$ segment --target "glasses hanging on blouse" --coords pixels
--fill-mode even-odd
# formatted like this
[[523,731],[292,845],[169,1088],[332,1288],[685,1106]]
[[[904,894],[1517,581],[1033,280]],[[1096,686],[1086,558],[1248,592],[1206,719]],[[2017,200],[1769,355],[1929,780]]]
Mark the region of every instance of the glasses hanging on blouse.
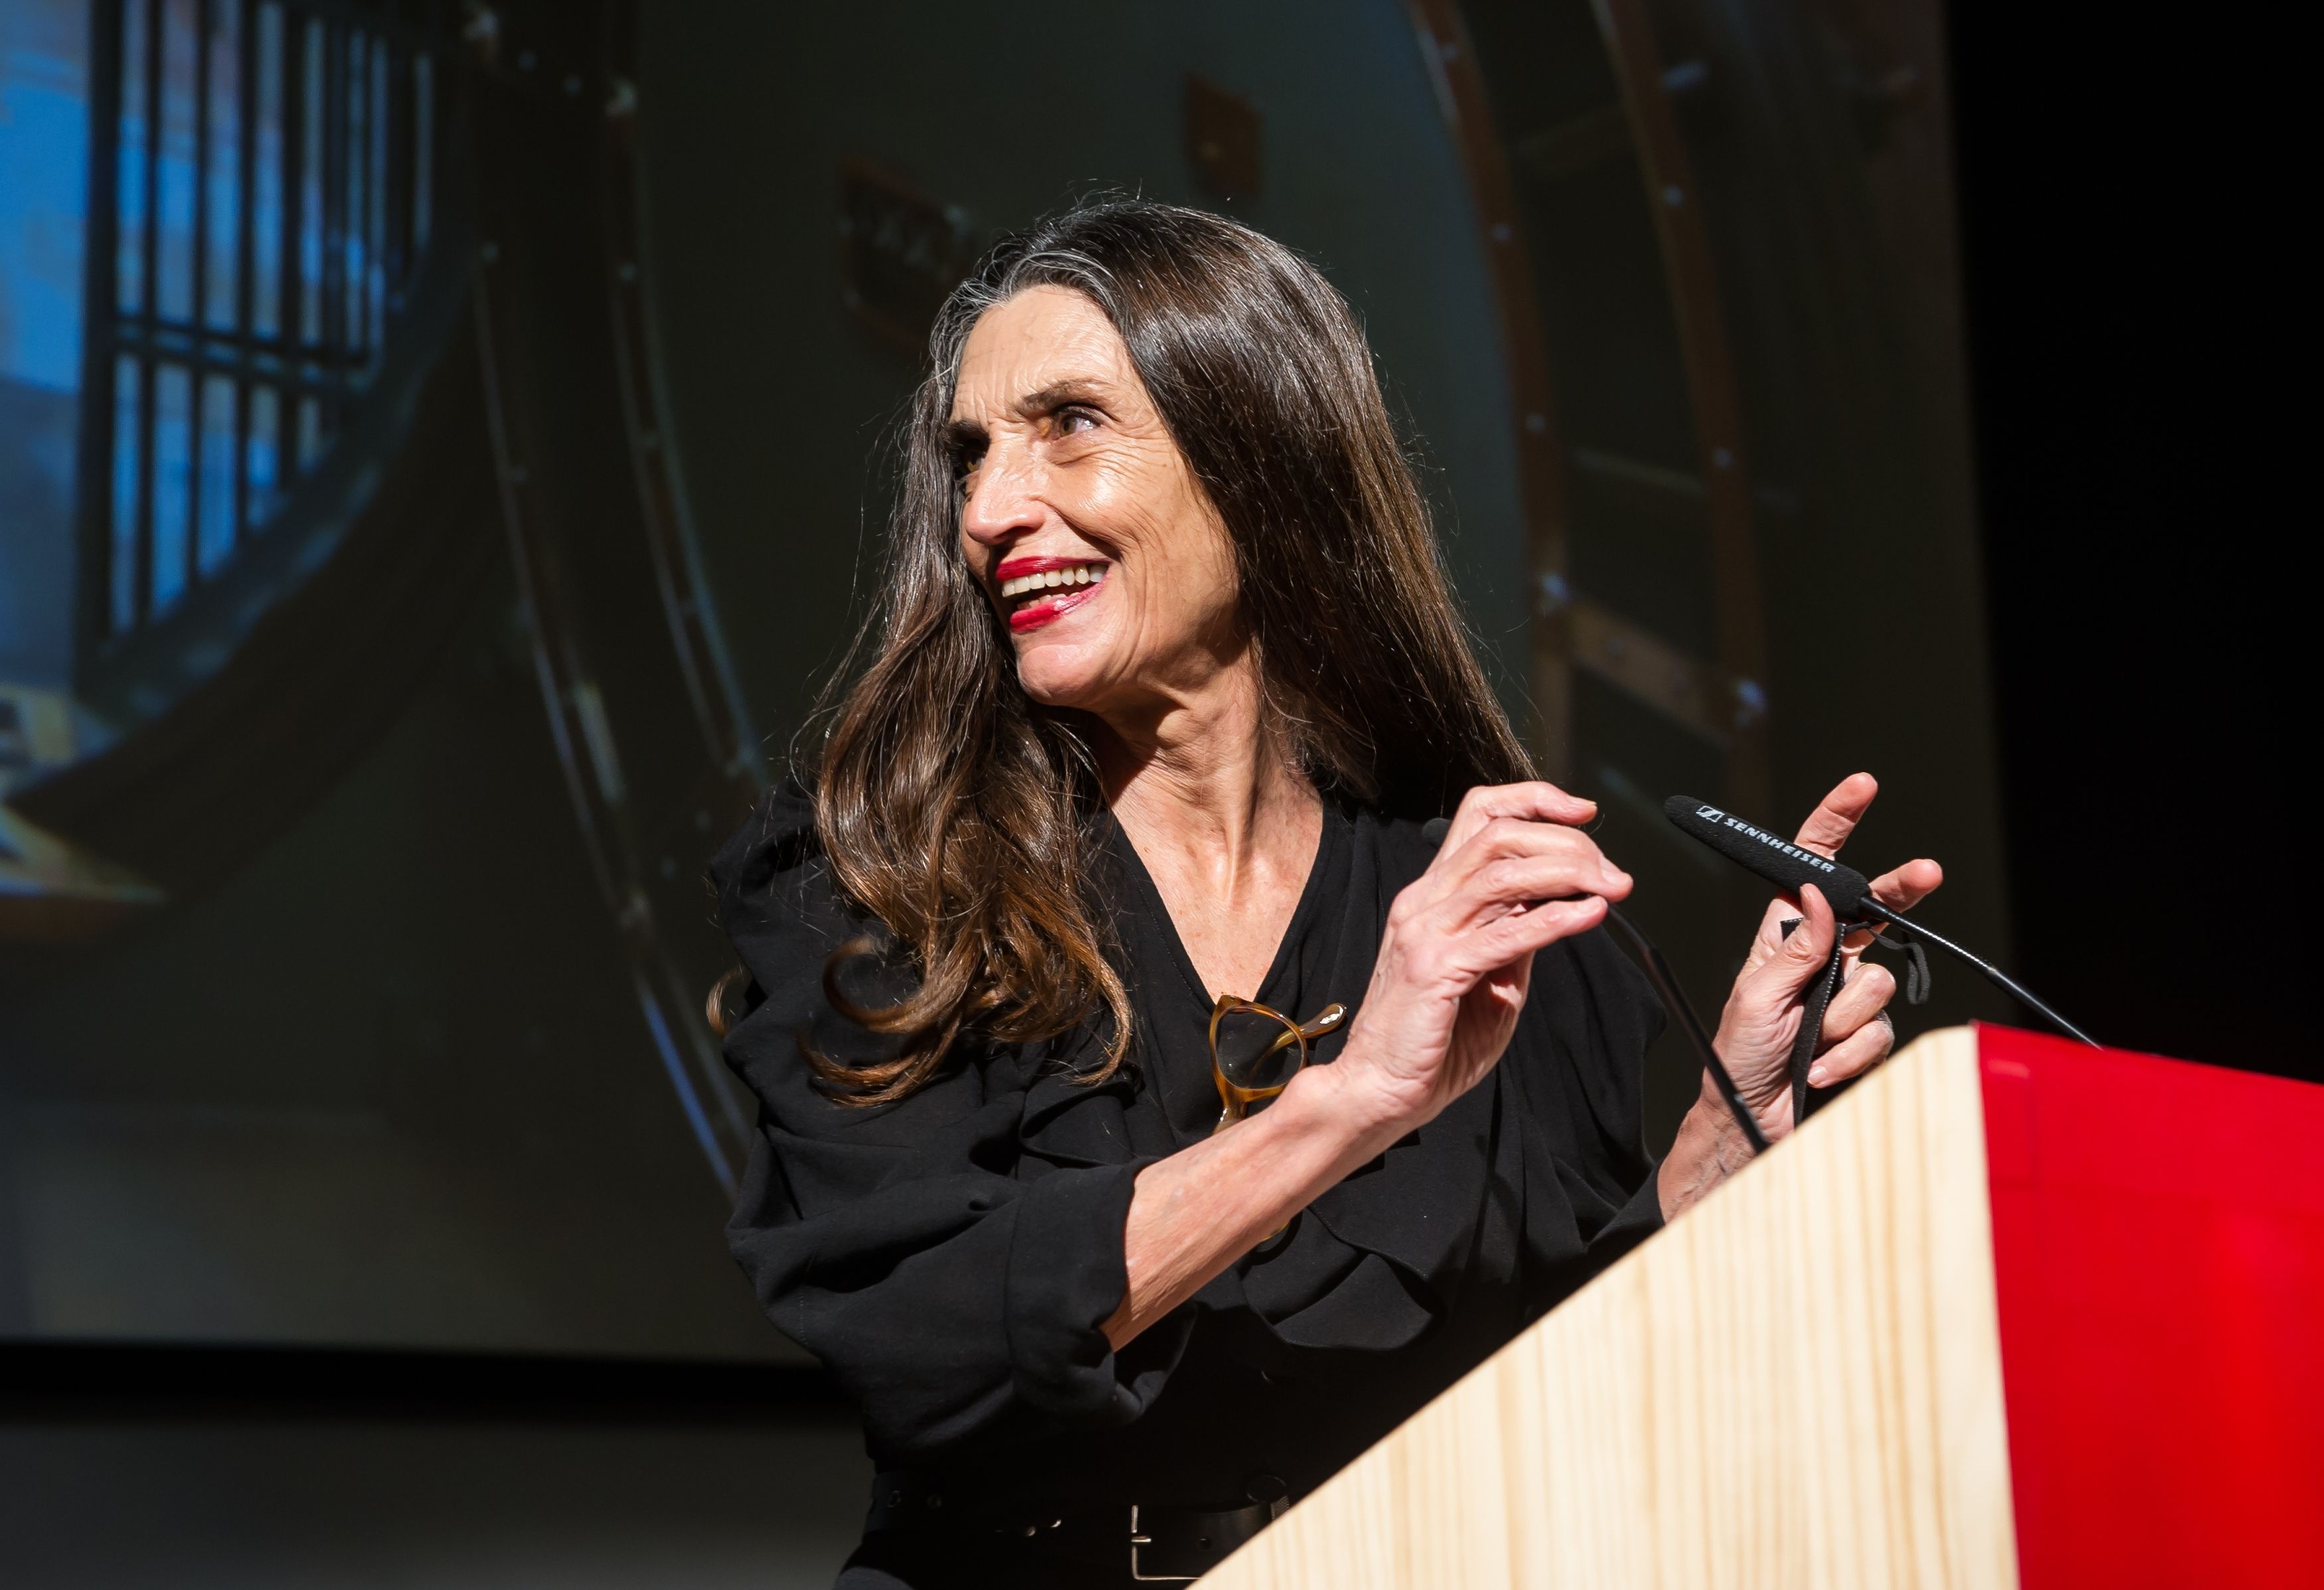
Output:
[[1305,1025],[1262,1004],[1222,995],[1213,1006],[1209,1026],[1209,1039],[1215,1081],[1222,1101],[1222,1113],[1213,1132],[1222,1131],[1278,1096],[1306,1062],[1309,1044],[1337,1030],[1347,1016],[1345,1006],[1334,1002]]

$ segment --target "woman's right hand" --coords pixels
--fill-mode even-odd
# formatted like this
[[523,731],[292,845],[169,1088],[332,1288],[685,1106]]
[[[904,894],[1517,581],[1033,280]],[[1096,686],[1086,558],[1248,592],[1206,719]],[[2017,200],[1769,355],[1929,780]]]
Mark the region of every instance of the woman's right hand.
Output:
[[1486,1076],[1504,1053],[1527,996],[1534,953],[1555,941],[1599,926],[1610,903],[1627,897],[1634,884],[1576,825],[1596,817],[1597,805],[1543,782],[1473,788],[1463,799],[1427,871],[1397,896],[1388,915],[1373,974],[1340,1057],[1326,1069],[1350,1104],[1398,1136],[1423,1125]]
[[1598,925],[1609,902],[1628,896],[1633,883],[1573,826],[1595,816],[1596,806],[1540,782],[1472,789],[1462,803],[1428,869],[1392,903],[1371,979],[1336,1062],[1302,1070],[1267,1111],[1140,1170],[1124,1229],[1126,1291],[1103,1330],[1119,1349],[1325,1191],[1481,1080],[1504,1053],[1526,997],[1535,951],[1557,940]]

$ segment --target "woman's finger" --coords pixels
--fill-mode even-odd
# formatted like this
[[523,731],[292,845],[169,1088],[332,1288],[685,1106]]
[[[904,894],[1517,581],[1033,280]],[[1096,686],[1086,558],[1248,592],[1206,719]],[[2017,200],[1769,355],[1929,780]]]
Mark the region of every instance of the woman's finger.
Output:
[[1510,907],[1557,901],[1578,896],[1597,896],[1611,900],[1626,899],[1634,886],[1631,878],[1598,854],[1553,852],[1498,858],[1480,866],[1448,896],[1447,905],[1456,912],[1475,919],[1505,914]]
[[1808,983],[1821,971],[1829,958],[1836,928],[1834,914],[1821,891],[1810,884],[1801,887],[1801,922],[1788,937],[1780,937],[1767,951],[1756,968],[1748,968],[1738,984],[1738,995],[1748,988],[1750,1003],[1770,1014],[1795,1001]]
[[1476,941],[1480,959],[1487,962],[1488,970],[1532,953],[1557,941],[1597,927],[1603,920],[1609,904],[1604,897],[1592,895],[1572,899],[1548,901],[1521,912],[1506,914],[1482,925],[1469,936]]
[[[1409,950],[1398,957],[1396,980],[1415,988],[1459,994],[1558,939],[1591,929],[1601,922],[1608,904],[1599,896],[1584,896],[1578,898],[1551,901],[1524,909],[1504,912],[1486,922],[1463,922],[1444,912],[1413,922]],[[1379,999],[1368,997],[1368,1008]]]
[[1567,859],[1554,857],[1507,858],[1494,862],[1459,887],[1448,890],[1408,916],[1402,931],[1449,942],[1514,916],[1549,914],[1551,921],[1563,920],[1556,908],[1626,898],[1632,886],[1626,876],[1607,876],[1591,865],[1579,871]]
[[1454,852],[1477,832],[1499,817],[1574,826],[1595,819],[1599,811],[1595,803],[1572,795],[1545,781],[1529,781],[1517,784],[1473,786],[1461,801],[1440,846],[1440,856]]
[[1830,1045],[1844,1042],[1868,1023],[1877,1020],[1895,993],[1895,979],[1886,968],[1876,965],[1859,965],[1843,984],[1828,1006],[1821,1026],[1820,1042]]
[[1837,856],[1879,792],[1877,783],[1868,773],[1858,772],[1844,779],[1828,794],[1801,826],[1794,842],[1826,857]]
[[1943,874],[1941,866],[1931,859],[1915,859],[1872,880],[1870,887],[1875,898],[1892,910],[1907,911],[1942,885]]
[[1566,861],[1581,875],[1595,874],[1608,882],[1627,882],[1628,876],[1612,863],[1587,833],[1562,825],[1501,818],[1484,826],[1445,863],[1446,880],[1460,887],[1499,867],[1541,859]]
[[1545,822],[1499,817],[1478,829],[1457,850],[1443,849],[1425,874],[1406,890],[1399,902],[1410,915],[1431,913],[1443,903],[1474,893],[1479,878],[1496,867],[1533,858],[1564,858],[1572,869],[1573,881],[1566,887],[1544,888],[1533,894],[1501,897],[1543,898],[1577,892],[1602,892],[1609,888],[1628,891],[1629,877],[1606,859],[1591,838],[1575,828]]
[[1597,842],[1582,831],[1572,826],[1536,820],[1504,816],[1492,819],[1473,831],[1464,841],[1440,853],[1448,868],[1456,870],[1472,868],[1489,859],[1505,855],[1541,853],[1553,850],[1572,850],[1597,853]]
[[1844,1041],[1833,1046],[1812,1062],[1807,1078],[1811,1085],[1822,1089],[1865,1072],[1886,1059],[1895,1045],[1895,1030],[1885,1015],[1860,1026]]
[[[1798,928],[1786,934],[1784,924],[1803,922],[1803,906],[1778,896],[1768,903],[1735,979],[1738,988],[1776,954],[1785,951],[1801,952],[1805,949],[1798,941]],[[1831,949],[1826,942],[1821,953],[1828,957]]]

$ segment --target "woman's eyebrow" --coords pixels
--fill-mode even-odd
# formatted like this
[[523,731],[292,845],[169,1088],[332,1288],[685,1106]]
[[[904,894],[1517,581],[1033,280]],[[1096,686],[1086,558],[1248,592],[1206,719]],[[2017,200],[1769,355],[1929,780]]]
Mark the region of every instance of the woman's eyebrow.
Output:
[[1029,418],[1053,412],[1058,409],[1074,403],[1090,403],[1103,407],[1107,397],[1106,390],[1102,384],[1085,378],[1067,378],[1027,394],[1015,406],[1020,415]]
[[980,421],[965,418],[953,418],[944,427],[945,443],[948,449],[956,454],[975,452],[988,444],[987,429]]

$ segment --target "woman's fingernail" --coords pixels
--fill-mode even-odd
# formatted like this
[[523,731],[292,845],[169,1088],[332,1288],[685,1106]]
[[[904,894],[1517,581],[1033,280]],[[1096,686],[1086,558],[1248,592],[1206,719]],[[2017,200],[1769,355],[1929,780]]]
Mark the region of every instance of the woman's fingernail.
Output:
[[1830,1079],[1829,1068],[1820,1062],[1810,1066],[1807,1080],[1811,1086],[1821,1087],[1827,1085]]

